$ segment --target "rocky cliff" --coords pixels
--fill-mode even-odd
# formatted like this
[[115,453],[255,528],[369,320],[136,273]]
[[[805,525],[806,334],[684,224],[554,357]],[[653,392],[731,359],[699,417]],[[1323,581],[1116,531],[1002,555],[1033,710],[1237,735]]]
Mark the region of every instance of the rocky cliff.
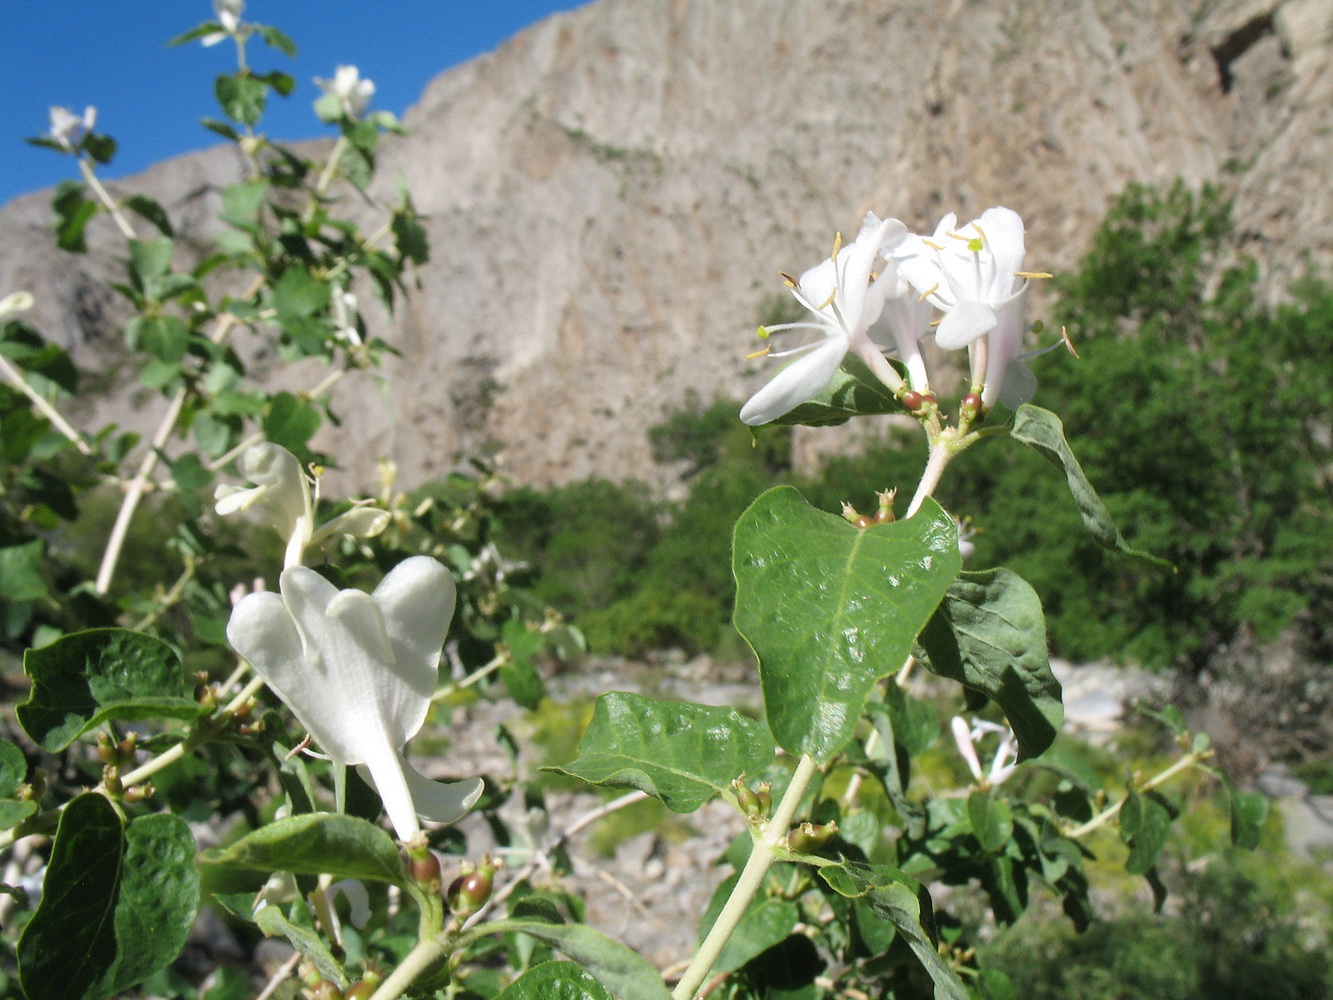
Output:
[[[410,483],[444,472],[458,452],[498,441],[515,478],[536,483],[590,475],[645,476],[652,473],[644,432],[686,394],[743,396],[769,372],[744,358],[763,308],[784,291],[776,272],[803,269],[827,252],[835,229],[854,230],[867,208],[927,227],[951,209],[967,218],[996,203],[1016,208],[1028,223],[1029,266],[1053,270],[1073,265],[1109,202],[1130,181],[1222,181],[1235,193],[1238,227],[1276,297],[1307,260],[1326,268],[1333,260],[1333,5],[1324,0],[986,0],[602,0],[535,25],[491,53],[437,77],[405,120],[411,135],[385,149],[382,177],[404,176],[427,220],[434,252],[416,293],[384,333],[404,355],[385,370],[394,392],[345,379],[336,401],[345,420],[336,449],[356,477],[369,479],[376,455],[391,454]],[[27,287],[38,296],[43,329],[80,349],[110,334],[116,311],[89,276],[115,264],[105,253],[72,263],[48,247],[46,197],[33,195],[0,211],[0,290]],[[149,186],[203,235],[208,205],[237,169],[226,153],[205,153],[165,164],[121,187]]]

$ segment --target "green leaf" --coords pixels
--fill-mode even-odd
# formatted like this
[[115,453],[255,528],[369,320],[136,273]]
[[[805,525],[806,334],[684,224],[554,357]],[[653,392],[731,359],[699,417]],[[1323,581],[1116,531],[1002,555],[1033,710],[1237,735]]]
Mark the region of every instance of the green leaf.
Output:
[[87,249],[84,235],[85,227],[98,210],[98,203],[84,197],[84,188],[82,184],[72,181],[64,181],[57,188],[52,200],[53,222],[59,248],[69,252],[84,253]]
[[[765,897],[754,902],[743,915],[712,968],[712,973],[727,972],[737,969],[765,951],[781,942],[793,931],[800,919],[800,911],[794,902],[777,897]],[[708,928],[700,928],[701,939],[712,926],[710,921]]]
[[265,202],[269,189],[269,183],[261,178],[233,183],[223,190],[222,209],[218,217],[223,221],[241,230],[252,232],[256,230],[258,216]]
[[1239,792],[1225,776],[1223,782],[1228,792],[1230,803],[1230,837],[1232,845],[1248,850],[1255,850],[1259,844],[1263,825],[1269,813],[1269,801],[1263,794]]
[[165,211],[157,201],[147,195],[137,194],[131,196],[124,201],[124,206],[139,215],[157,228],[164,236],[169,238],[174,235],[170,221]]
[[418,265],[426,263],[429,258],[429,241],[424,228],[413,215],[407,212],[396,212],[392,219],[392,229],[400,255]]
[[92,792],[72,799],[62,815],[44,884],[42,900],[18,943],[19,978],[28,1000],[102,1000],[135,985],[175,960],[186,940],[198,907],[199,879],[193,865],[195,845],[186,822],[168,813],[143,817],[126,826],[106,797]]
[[326,309],[329,305],[331,292],[329,284],[314,277],[301,267],[290,267],[283,274],[273,288],[273,305],[280,325],[296,324]]
[[0,740],[0,798],[13,798],[17,793],[19,788],[26,780],[28,768],[27,762],[21,750],[10,741]]
[[1155,864],[1169,837],[1172,814],[1156,797],[1130,792],[1122,807],[1119,818],[1121,830],[1130,848],[1130,853],[1126,863],[1126,872],[1135,875],[1145,875]]
[[110,136],[89,131],[85,136],[81,144],[82,149],[95,161],[101,165],[109,164],[117,151],[117,144],[114,138]]
[[1063,721],[1062,688],[1050,668],[1044,618],[1040,601],[1032,587],[1014,572],[999,568],[980,572],[963,572],[950,587],[939,609],[919,638],[929,670],[983,693],[1002,708],[1018,740],[1021,761],[1038,755],[1051,745]]
[[264,25],[255,25],[255,30],[269,46],[277,49],[290,58],[296,56],[297,47],[291,38],[275,27]]
[[567,956],[590,973],[616,997],[628,1000],[670,1000],[670,996],[655,968],[629,948],[582,924],[551,924],[533,920],[507,919],[479,925],[471,932],[476,936],[494,933],[523,933],[543,941]]
[[920,883],[900,871],[889,867],[843,863],[819,868],[819,874],[834,891],[848,898],[864,900],[877,915],[892,922],[923,966],[933,982],[936,1000],[967,1000],[968,994],[961,982],[941,957],[935,946],[933,911],[929,895]]
[[223,34],[225,30],[221,24],[215,21],[210,21],[202,23],[187,31],[170,39],[166,44],[167,47],[176,47],[212,34]]
[[544,686],[532,659],[544,649],[546,640],[542,632],[529,628],[521,619],[511,618],[502,626],[501,637],[508,654],[499,669],[500,678],[506,686],[512,699],[523,708],[536,709],[544,694]]
[[322,418],[317,410],[288,391],[275,394],[268,411],[262,422],[263,431],[268,440],[291,451],[299,457],[306,455],[308,451],[307,444],[319,427]]
[[1069,487],[1086,528],[1099,544],[1154,565],[1174,571],[1175,567],[1168,561],[1131,547],[1124,538],[1086,476],[1065,439],[1062,422],[1053,412],[1025,403],[1016,412],[1011,434],[1013,438],[1034,448],[1064,472]]
[[881,382],[857,356],[849,353],[844,359],[841,367],[834,375],[827,389],[812,399],[770,422],[774,426],[800,425],[818,427],[842,424],[856,416],[906,412],[891,390]]
[[285,917],[278,906],[269,904],[254,912],[254,922],[267,937],[284,936],[293,947],[312,962],[321,975],[337,984],[343,990],[350,984],[345,971],[329,950],[321,937],[313,931],[295,924]]
[[366,879],[404,885],[406,878],[397,848],[392,838],[378,826],[357,817],[324,813],[316,813],[290,817],[267,825],[227,847],[204,851],[200,856],[201,863],[261,872],[288,871],[297,874],[318,875],[326,872],[338,878]]
[[219,75],[215,82],[215,95],[224,114],[231,119],[245,125],[254,126],[263,115],[268,88],[266,81],[243,71],[233,75]]
[[841,518],[812,508],[792,487],[779,487],[762,494],[742,515],[735,528],[733,570],[737,583],[735,625],[758,656],[769,725],[779,745],[794,754],[807,753],[822,763],[841,750],[851,738],[875,680],[901,669],[916,639],[961,567],[955,522],[931,499],[911,518],[860,530]]
[[179,363],[185,356],[189,347],[190,330],[185,322],[176,316],[164,315],[153,316],[142,315],[132,317],[127,323],[125,328],[127,344],[130,349],[145,351],[161,361],[173,365]]
[[974,834],[984,851],[996,854],[1006,845],[1013,834],[1013,823],[1010,808],[1004,800],[995,798],[992,793],[976,790],[970,794],[967,805],[968,816]]
[[574,963],[566,961],[551,961],[542,963],[527,971],[496,996],[495,1000],[615,1000],[612,994],[593,976]]
[[39,600],[47,594],[47,585],[41,571],[44,560],[44,542],[39,538],[24,543],[0,548],[0,597],[13,601]]
[[129,269],[130,278],[136,288],[143,292],[149,299],[161,299],[160,290],[161,281],[170,271],[174,247],[171,239],[161,238],[153,241],[128,240],[130,254]]
[[579,757],[569,764],[542,768],[577,777],[594,785],[638,788],[656,797],[675,812],[690,813],[714,796],[729,790],[731,781],[743,773],[756,771],[771,762],[775,748],[763,725],[728,708],[658,700],[623,692],[611,692],[598,697],[592,719],[579,744]]
[[885,693],[885,706],[890,719],[894,738],[912,758],[918,757],[933,745],[940,732],[939,712],[934,703],[908,695],[896,684],[888,686]]
[[0,798],[0,830],[8,830],[32,815],[37,811],[37,802],[29,800],[22,801],[11,798]]
[[172,647],[146,634],[108,627],[70,634],[43,648],[28,650],[24,657],[24,671],[33,680],[29,699],[17,708],[18,719],[30,737],[51,753],[59,752],[85,732],[111,719],[130,721],[158,719],[193,720],[210,711],[194,700],[193,687]]

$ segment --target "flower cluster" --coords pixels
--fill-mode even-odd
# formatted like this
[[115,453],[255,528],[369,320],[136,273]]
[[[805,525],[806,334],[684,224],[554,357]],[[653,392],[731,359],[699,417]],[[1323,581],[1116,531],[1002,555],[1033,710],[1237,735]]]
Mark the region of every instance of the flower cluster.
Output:
[[[996,787],[1008,780],[1016,768],[1018,753],[1015,735],[1009,727],[974,718],[970,727],[962,717],[954,716],[951,721],[951,730],[957,747],[975,781],[985,787]],[[1000,738],[988,773],[983,771],[977,751],[977,743],[989,734],[998,734]]]
[[354,121],[363,115],[376,88],[372,80],[360,77],[358,68],[353,65],[339,65],[332,80],[315,79],[315,83],[323,90],[325,96],[316,102],[316,112],[324,121],[334,121],[343,116]]
[[[931,390],[919,342],[933,331],[937,345],[946,350],[968,349],[972,392],[979,395],[981,409],[988,410],[998,402],[1014,407],[1032,397],[1036,382],[1020,356],[1027,279],[1048,276],[1021,271],[1025,254],[1023,221],[1012,209],[995,207],[960,228],[953,212],[944,217],[930,237],[911,234],[901,222],[868,214],[855,241],[844,246],[838,238],[831,256],[796,279],[786,278],[798,302],[813,314],[813,321],[759,329],[761,338],[789,329],[818,329],[824,339],[789,351],[761,353],[774,357],[799,356],[744,405],[740,419],[751,426],[770,422],[823,392],[847,354],[853,351],[883,383],[902,399],[908,392],[926,396]],[[873,335],[883,330],[906,371],[906,379],[886,360]]]

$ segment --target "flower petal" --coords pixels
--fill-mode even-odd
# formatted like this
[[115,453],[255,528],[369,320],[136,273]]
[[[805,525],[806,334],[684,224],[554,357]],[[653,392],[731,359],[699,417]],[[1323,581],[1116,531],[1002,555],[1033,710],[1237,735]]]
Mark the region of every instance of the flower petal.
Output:
[[484,782],[480,777],[473,777],[451,782],[443,782],[430,779],[417,772],[408,761],[403,760],[404,773],[417,813],[421,818],[440,823],[454,823],[468,812],[480,797],[484,789]]
[[985,302],[965,301],[958,303],[946,313],[936,330],[936,342],[941,349],[951,350],[962,349],[997,326],[998,319],[995,309]]
[[848,341],[841,337],[830,337],[807,354],[782,370],[746,403],[740,412],[740,420],[747,425],[756,426],[772,421],[819,394],[827,387],[848,349]]

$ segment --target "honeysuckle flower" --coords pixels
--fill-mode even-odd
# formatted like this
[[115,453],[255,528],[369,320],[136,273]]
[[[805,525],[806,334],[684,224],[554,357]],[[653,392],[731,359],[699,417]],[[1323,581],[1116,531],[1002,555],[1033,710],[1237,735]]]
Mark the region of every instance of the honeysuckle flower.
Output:
[[[957,747],[975,781],[989,787],[996,787],[1008,780],[1016,768],[1018,754],[1015,736],[1010,728],[975,718],[970,726],[963,718],[956,716],[951,719],[951,730]],[[976,748],[977,742],[985,736],[992,733],[1000,734],[1000,741],[988,772],[983,772]]]
[[315,82],[326,94],[335,98],[346,116],[355,119],[362,115],[375,91],[375,84],[369,79],[361,79],[357,66],[351,65],[341,65],[336,68],[334,80],[328,81],[316,78]]
[[285,448],[268,442],[261,442],[250,447],[241,455],[240,466],[242,474],[256,486],[247,488],[222,484],[216,488],[214,496],[218,513],[224,516],[257,505],[276,532],[288,542],[283,565],[299,565],[304,549],[339,534],[363,538],[375,537],[386,528],[392,518],[387,511],[361,506],[357,506],[331,519],[316,530],[314,526],[314,500],[309,480],[296,457]]
[[212,4],[216,18],[224,30],[220,32],[212,32],[203,36],[200,43],[205,46],[213,46],[228,37],[237,37],[240,25],[240,17],[244,10],[245,4],[244,0],[213,0]]
[[970,519],[961,519],[955,518],[958,530],[958,544],[960,557],[965,560],[974,554],[976,546],[971,540],[976,532],[971,525]]
[[19,291],[9,294],[0,300],[0,320],[8,315],[32,308],[34,301],[33,297],[29,292]]
[[[960,229],[954,212],[943,217],[931,238],[913,235],[897,242],[891,251],[901,274],[922,297],[945,313],[935,332],[936,342],[945,351],[968,347],[974,361],[973,381],[982,385],[982,401],[985,408],[1030,392],[1035,385],[1029,377],[1014,393],[1002,395],[1007,378],[1019,357],[1023,332],[1023,311],[1029,274],[1021,270],[1025,254],[1023,221],[1013,210],[994,206]],[[1013,370],[1013,377],[1021,379],[1021,372]]]
[[817,329],[824,339],[798,348],[768,355],[774,357],[799,356],[747,402],[740,412],[741,421],[752,426],[772,421],[824,391],[848,351],[854,351],[882,381],[896,391],[903,382],[868,335],[869,327],[881,316],[887,294],[896,291],[896,275],[874,273],[886,249],[907,234],[904,225],[896,219],[880,220],[868,213],[855,242],[844,246],[839,240],[831,257],[803,273],[799,281],[787,280],[797,300],[814,315],[814,322],[784,324],[761,330],[761,337],[787,329]]
[[87,105],[82,116],[78,116],[68,109],[60,106],[51,106],[49,110],[50,125],[49,136],[65,150],[72,152],[81,144],[85,136],[93,129],[96,119],[96,108]]
[[363,342],[357,327],[358,303],[356,294],[335,287],[332,302],[333,319],[336,326],[335,338],[353,347],[360,346]]
[[280,593],[265,592],[248,596],[234,609],[227,630],[228,640],[292,711],[323,751],[337,764],[364,765],[400,840],[409,841],[420,835],[418,816],[440,822],[455,822],[475,803],[483,788],[479,777],[444,784],[429,780],[410,767],[402,749],[424,722],[437,681],[440,653],[455,605],[455,585],[449,570],[431,557],[415,556],[397,565],[370,595],[353,589],[340,591],[312,569],[290,565],[280,576]]

